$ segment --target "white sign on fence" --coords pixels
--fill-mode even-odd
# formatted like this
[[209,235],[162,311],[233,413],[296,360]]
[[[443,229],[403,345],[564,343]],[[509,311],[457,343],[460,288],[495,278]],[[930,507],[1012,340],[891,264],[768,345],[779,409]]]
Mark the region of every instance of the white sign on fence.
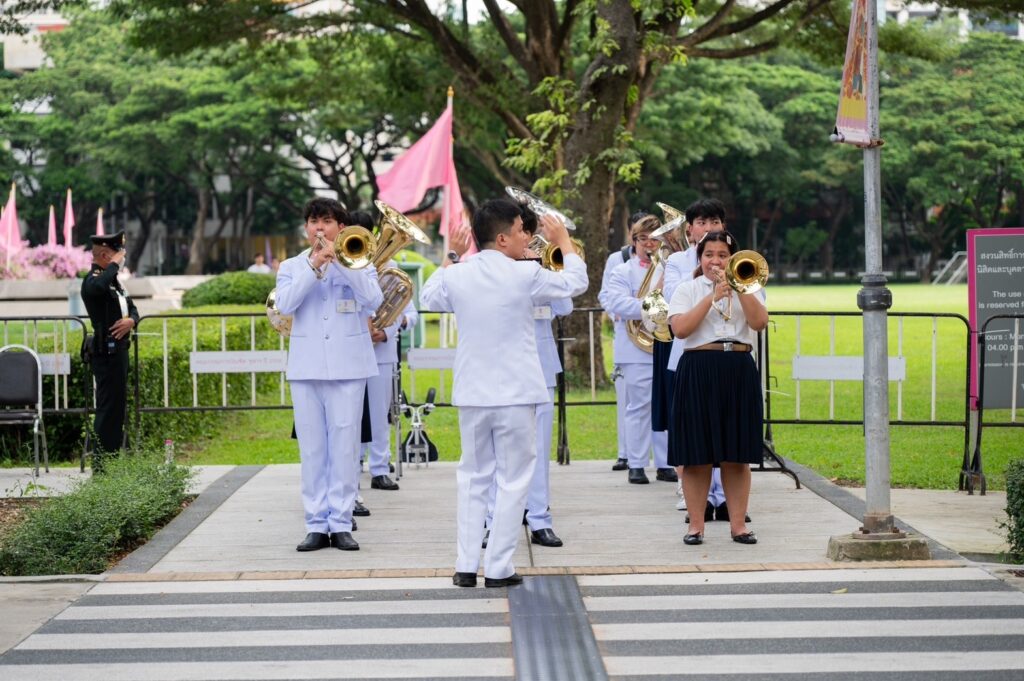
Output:
[[[840,380],[863,381],[863,356],[833,356],[794,356],[792,363],[792,378],[796,380]],[[902,381],[906,379],[906,363],[904,357],[889,357],[888,362],[889,381]]]
[[279,349],[274,351],[220,351],[190,352],[190,371],[195,374],[218,373],[273,373],[284,372],[287,367],[287,352]]
[[410,369],[452,369],[454,365],[454,361],[456,350],[455,348],[415,348],[409,350],[407,357],[407,363]]
[[71,369],[70,355],[66,353],[55,354],[51,353],[45,354],[38,355],[43,375],[70,375]]

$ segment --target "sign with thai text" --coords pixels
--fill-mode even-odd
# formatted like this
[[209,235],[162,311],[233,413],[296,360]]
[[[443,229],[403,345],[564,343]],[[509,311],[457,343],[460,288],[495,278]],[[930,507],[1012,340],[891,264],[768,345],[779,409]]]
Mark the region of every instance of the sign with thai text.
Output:
[[190,371],[195,374],[216,373],[277,373],[286,371],[287,365],[287,352],[280,350],[274,351],[218,351],[190,352]]

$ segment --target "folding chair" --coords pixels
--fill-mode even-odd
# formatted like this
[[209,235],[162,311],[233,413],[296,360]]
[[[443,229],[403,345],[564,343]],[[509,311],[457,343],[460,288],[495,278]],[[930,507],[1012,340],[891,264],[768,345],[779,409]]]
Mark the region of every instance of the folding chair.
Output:
[[[42,367],[37,353],[27,346],[15,344],[0,347],[0,425],[32,425],[34,446],[34,477],[39,475],[39,440],[42,435],[45,470],[49,473],[48,452],[43,417]],[[19,349],[23,352],[11,352]]]

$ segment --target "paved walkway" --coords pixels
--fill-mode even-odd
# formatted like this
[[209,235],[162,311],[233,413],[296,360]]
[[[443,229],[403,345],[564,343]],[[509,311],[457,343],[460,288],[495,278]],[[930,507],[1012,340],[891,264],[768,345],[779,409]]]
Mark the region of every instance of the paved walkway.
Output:
[[[0,583],[6,614],[0,638],[0,679],[264,679],[340,678],[670,679],[689,674],[703,679],[780,681],[795,673],[845,680],[928,679],[1021,679],[1024,667],[1024,580],[971,563],[949,549],[994,554],[1002,540],[994,531],[1002,498],[893,490],[894,509],[905,525],[928,531],[935,561],[848,566],[826,560],[828,537],[853,532],[859,526],[858,492],[836,487],[805,471],[801,490],[779,472],[754,473],[750,513],[760,544],[746,547],[730,541],[727,523],[709,523],[703,547],[683,546],[684,513],[676,510],[675,484],[630,485],[605,462],[580,462],[551,469],[555,529],[567,544],[558,550],[531,545],[526,534],[514,561],[527,582],[511,589],[458,589],[451,586],[455,530],[454,463],[407,469],[399,492],[372,491],[363,475],[363,496],[373,515],[358,520],[361,551],[298,553],[293,548],[303,535],[298,466],[210,467],[200,471],[199,498],[155,538],[93,584]],[[46,476],[52,490],[76,474],[65,471]]]
[[[0,468],[0,497],[45,497],[58,496],[67,492],[79,482],[91,476],[91,469],[82,473],[78,467],[51,467],[50,472],[45,472],[41,466],[39,476],[33,480],[33,468]],[[236,466],[197,466],[191,490],[193,494],[199,494],[207,489],[211,484]]]

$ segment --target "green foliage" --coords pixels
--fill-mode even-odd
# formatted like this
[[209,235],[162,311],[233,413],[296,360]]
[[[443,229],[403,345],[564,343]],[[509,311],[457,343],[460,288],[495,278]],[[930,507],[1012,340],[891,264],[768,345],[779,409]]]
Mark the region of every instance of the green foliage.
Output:
[[0,540],[0,575],[90,574],[104,572],[119,553],[131,550],[143,543],[159,528],[179,512],[185,500],[192,470],[176,465],[165,465],[158,454],[137,454],[113,459],[106,463],[105,473],[85,481],[67,495],[50,499],[38,507],[27,511],[25,519]]
[[230,272],[219,275],[200,284],[185,292],[182,299],[182,307],[189,308],[210,305],[233,305],[260,304],[265,302],[276,281],[275,275],[244,272]]
[[1007,531],[1007,539],[1010,549],[1010,554],[1018,561],[1024,561],[1024,458],[1019,458],[1010,462],[1006,470],[1006,480],[1007,502],[1006,511],[1009,520],[1002,524]]

